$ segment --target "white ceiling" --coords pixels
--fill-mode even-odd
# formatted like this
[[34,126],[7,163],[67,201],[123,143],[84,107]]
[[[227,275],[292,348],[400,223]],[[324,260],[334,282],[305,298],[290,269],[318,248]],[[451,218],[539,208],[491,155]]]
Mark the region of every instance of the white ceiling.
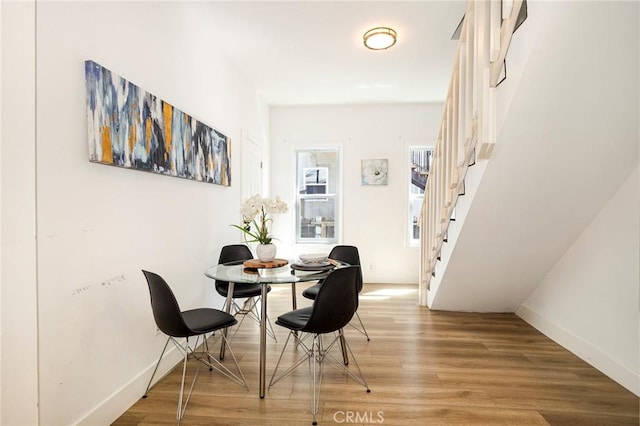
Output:
[[[220,46],[230,59],[271,105],[299,105],[322,104],[411,102],[442,102],[445,97],[452,69],[457,41],[452,41],[451,37],[465,12],[466,0],[428,1],[381,1],[286,1],[282,2],[264,1],[251,2],[241,1],[211,2],[204,5],[217,34],[215,44]],[[398,32],[398,43],[387,51],[370,51],[363,46],[362,36],[365,31],[376,26],[390,26]]]

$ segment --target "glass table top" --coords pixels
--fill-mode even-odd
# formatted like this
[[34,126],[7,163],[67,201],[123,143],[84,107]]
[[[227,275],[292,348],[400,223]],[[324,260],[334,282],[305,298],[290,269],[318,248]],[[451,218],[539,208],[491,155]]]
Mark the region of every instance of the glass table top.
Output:
[[[258,283],[267,284],[290,283],[313,281],[323,279],[327,277],[331,271],[309,271],[295,270],[291,268],[291,262],[284,266],[276,268],[270,268],[250,269],[243,267],[243,261],[235,261],[210,267],[205,270],[205,275],[210,278],[222,281],[238,283]],[[348,264],[341,262],[336,262],[336,268],[348,266]]]

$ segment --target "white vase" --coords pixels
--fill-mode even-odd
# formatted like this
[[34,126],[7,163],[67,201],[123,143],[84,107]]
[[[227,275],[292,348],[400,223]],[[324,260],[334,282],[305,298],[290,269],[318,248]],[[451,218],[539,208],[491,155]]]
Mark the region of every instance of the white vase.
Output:
[[256,248],[256,252],[258,259],[262,262],[270,262],[275,258],[277,250],[275,244],[269,243],[271,244],[258,244]]

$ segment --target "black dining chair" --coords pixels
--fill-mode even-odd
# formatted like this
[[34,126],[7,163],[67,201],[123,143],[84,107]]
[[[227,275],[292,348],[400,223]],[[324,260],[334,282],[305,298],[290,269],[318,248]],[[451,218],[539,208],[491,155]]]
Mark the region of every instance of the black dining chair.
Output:
[[[258,305],[261,299],[261,294],[262,284],[257,283],[251,284],[241,283],[243,284],[234,284],[234,287],[231,302],[231,307],[227,307],[225,302],[223,309],[227,310],[235,316],[242,315],[242,317],[239,324],[230,340],[233,338],[242,324],[245,318],[250,318],[254,323],[260,324],[260,315],[258,311]],[[234,262],[241,263],[254,258],[249,248],[243,244],[225,245],[221,251],[218,262],[220,264]],[[215,280],[215,288],[218,294],[226,298],[228,295],[229,282],[217,280]],[[267,334],[277,341],[269,318],[267,316]],[[240,299],[245,299],[241,307],[236,301]],[[267,291],[271,292],[271,286],[267,286]]]
[[[359,254],[357,247],[348,245],[338,245],[333,248],[328,255],[329,259],[332,259],[344,262],[350,265],[361,266]],[[302,294],[305,298],[313,300],[316,298],[319,290],[323,283],[322,279],[316,284],[304,290]],[[367,342],[371,340],[362,321],[356,310],[355,315],[361,327],[358,327],[350,324],[367,338]],[[357,285],[358,293],[360,293],[363,287],[363,280],[361,268],[359,268]]]
[[[275,367],[270,381],[269,388],[284,378],[289,376],[296,368],[308,360],[312,377],[312,405],[313,425],[317,425],[317,417],[319,402],[320,387],[322,380],[323,366],[326,361],[331,365],[346,373],[370,392],[368,385],[356,360],[343,334],[343,327],[349,323],[358,308],[358,284],[359,266],[348,266],[334,270],[326,277],[315,298],[312,306],[291,311],[279,316],[275,323],[290,330],[281,354]],[[288,344],[293,335],[296,346],[304,350],[304,354],[279,376],[276,376]],[[357,369],[357,375],[330,353],[339,341],[342,345],[343,349],[348,351]],[[297,333],[307,333],[312,336],[311,347],[307,346],[304,337],[299,337]],[[328,345],[323,342],[323,335],[333,332],[332,339]]]
[[[183,398],[187,363],[189,355],[212,370],[214,369],[235,382],[243,386],[248,390],[247,382],[229,345],[223,333],[219,333],[222,335],[221,345],[226,345],[233,358],[238,375],[234,373],[218,361],[209,352],[206,334],[235,325],[237,321],[232,315],[216,309],[202,308],[181,311],[173,292],[165,280],[155,273],[143,270],[150,291],[151,305],[155,322],[159,330],[168,336],[165,344],[144,394],[142,398],[146,398],[159,365],[170,341],[183,355],[183,370],[176,417],[179,424],[183,416],[196,381],[199,369],[199,363],[189,391],[183,406]],[[200,353],[196,352],[199,339],[202,335],[203,341]],[[190,337],[197,337],[192,347],[189,341]],[[184,344],[178,342],[179,337],[187,339]]]

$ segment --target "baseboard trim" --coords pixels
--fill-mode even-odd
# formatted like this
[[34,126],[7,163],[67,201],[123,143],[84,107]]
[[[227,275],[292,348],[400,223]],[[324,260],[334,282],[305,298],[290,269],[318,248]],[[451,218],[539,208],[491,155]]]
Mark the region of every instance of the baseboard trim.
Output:
[[563,328],[545,319],[539,313],[521,304],[515,313],[519,317],[542,333],[615,381],[636,395],[640,397],[640,374],[631,370],[614,359],[590,343],[575,335]]
[[[125,412],[142,397],[157,361],[157,358],[153,363],[143,370],[130,381],[107,397],[103,402],[97,405],[86,414],[78,421],[74,424],[84,425],[111,424]],[[172,346],[167,348],[154,379],[154,385],[175,367],[183,358],[181,354],[175,347]]]

